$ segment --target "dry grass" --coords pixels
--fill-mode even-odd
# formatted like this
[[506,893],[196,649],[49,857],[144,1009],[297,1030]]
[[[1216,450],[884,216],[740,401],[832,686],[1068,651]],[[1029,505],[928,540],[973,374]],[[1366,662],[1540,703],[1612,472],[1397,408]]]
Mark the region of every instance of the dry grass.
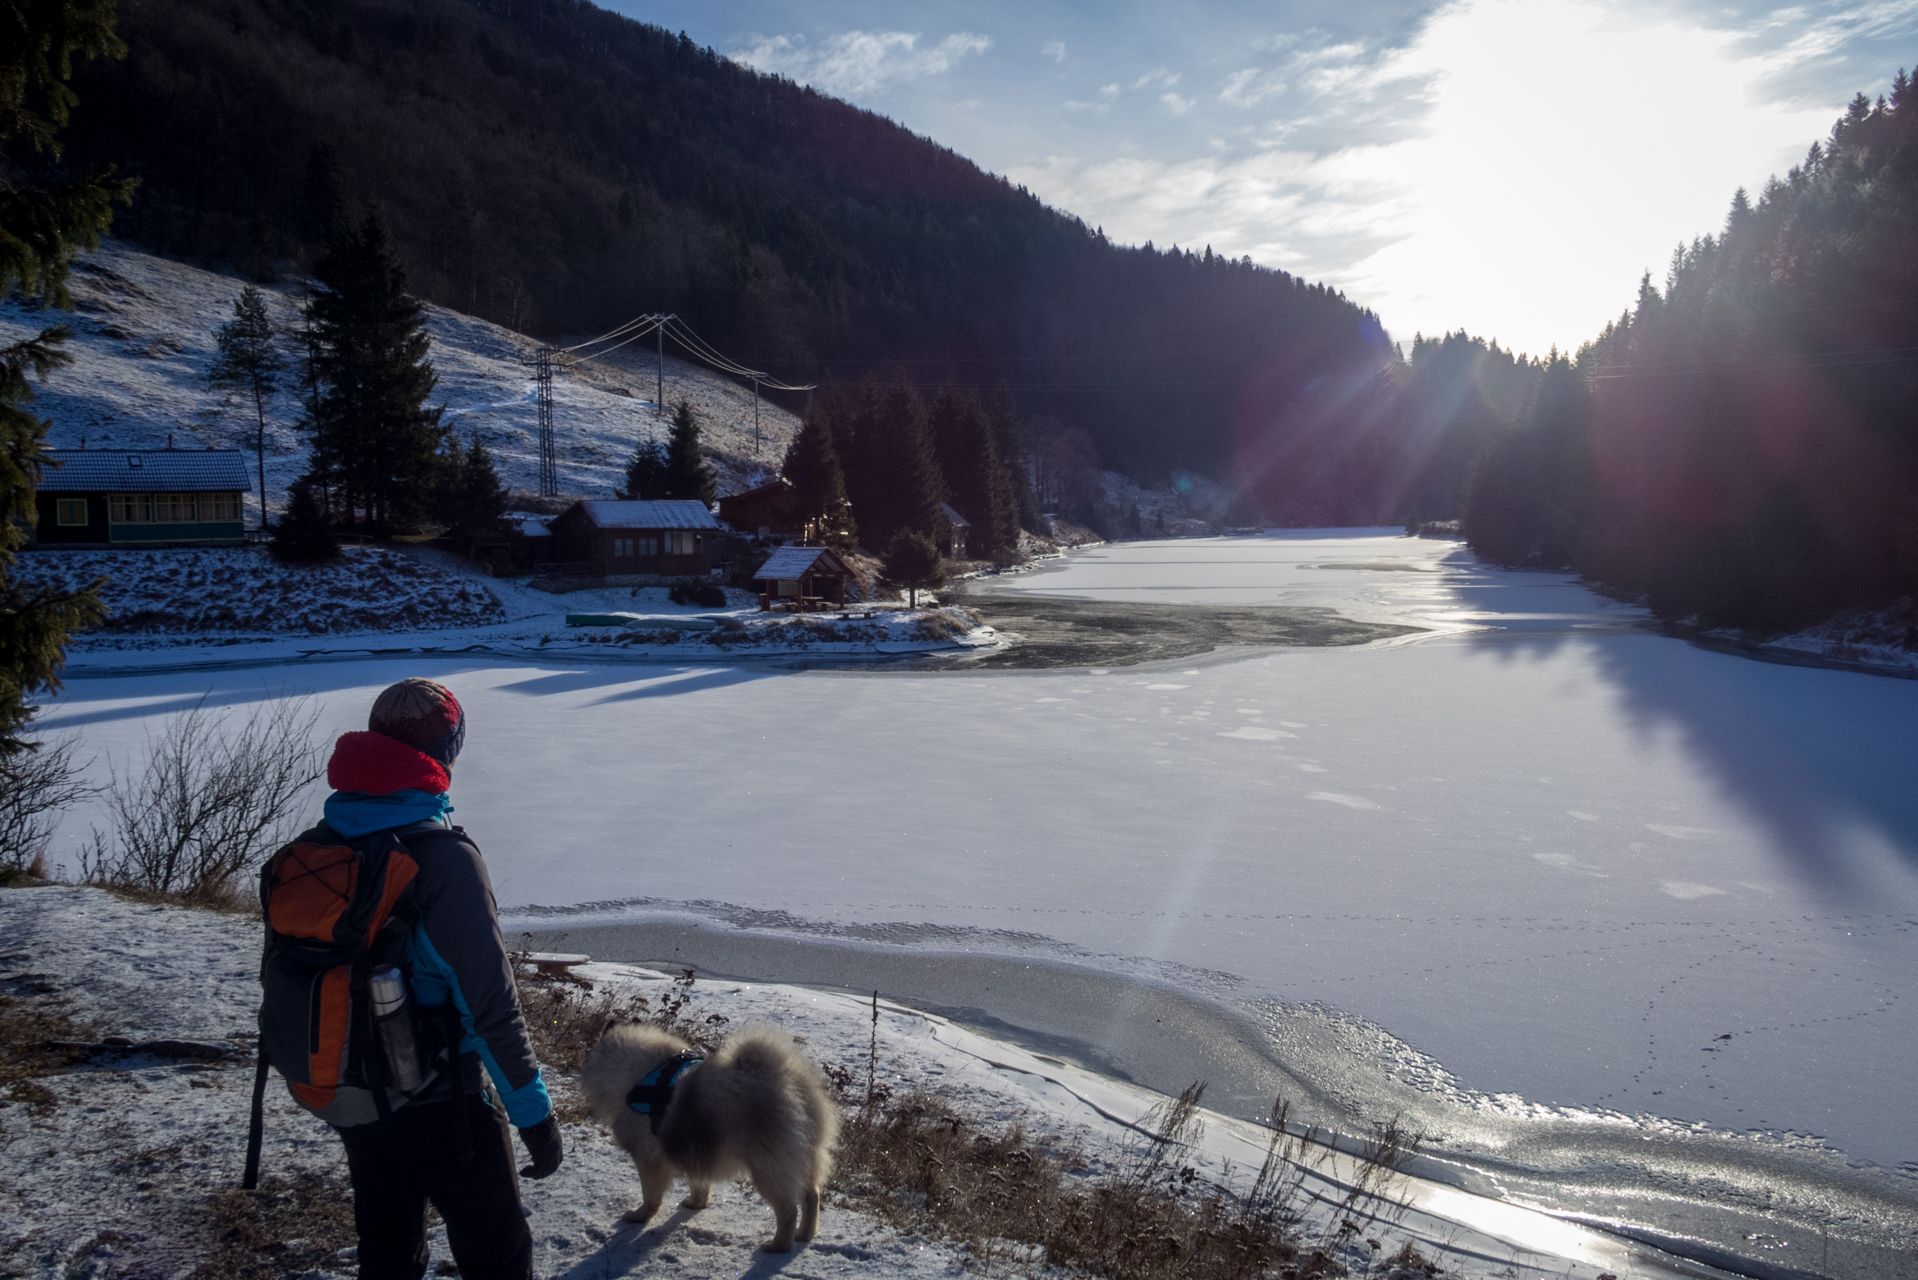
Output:
[[1112,1280],[1251,1280],[1255,1277],[1304,1278],[1360,1274],[1395,1279],[1436,1275],[1439,1269],[1408,1243],[1388,1258],[1378,1240],[1363,1240],[1360,1222],[1390,1215],[1389,1184],[1410,1143],[1393,1125],[1382,1129],[1360,1182],[1336,1208],[1334,1231],[1315,1238],[1305,1226],[1303,1172],[1324,1150],[1287,1134],[1285,1105],[1274,1108],[1271,1146],[1251,1185],[1235,1191],[1209,1184],[1186,1159],[1202,1130],[1197,1110],[1204,1086],[1197,1083],[1144,1119],[1145,1143],[1093,1171],[1093,1162],[1070,1144],[1032,1138],[1021,1128],[979,1127],[945,1101],[923,1094],[889,1097],[881,1087],[859,1102],[869,1083],[842,1069],[833,1080],[848,1105],[834,1186],[847,1202],[901,1227],[961,1242],[983,1273],[1024,1274],[1051,1267]]
[[[73,1051],[49,1047],[54,1042],[92,1041],[97,1038],[95,1028],[72,1017],[66,1010],[50,975],[30,972],[0,973],[0,1090],[9,1100],[37,1107],[52,1106],[56,1095],[35,1080],[63,1071],[82,1059]],[[0,956],[0,965],[25,959],[24,955]]]
[[337,1252],[357,1243],[350,1190],[328,1178],[306,1172],[289,1181],[269,1176],[255,1192],[227,1186],[206,1196],[204,1226],[210,1238],[205,1259],[189,1274],[189,1280],[274,1280],[316,1269],[338,1269]]

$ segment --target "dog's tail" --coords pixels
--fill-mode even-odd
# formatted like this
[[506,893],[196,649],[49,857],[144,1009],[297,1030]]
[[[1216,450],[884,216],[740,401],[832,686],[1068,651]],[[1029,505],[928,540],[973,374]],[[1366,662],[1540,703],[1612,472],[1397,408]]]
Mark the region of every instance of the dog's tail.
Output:
[[772,1027],[748,1026],[728,1038],[720,1053],[732,1070],[761,1077],[780,1086],[804,1117],[809,1145],[815,1155],[814,1186],[822,1186],[830,1177],[832,1148],[838,1137],[840,1119],[821,1072],[785,1032]]

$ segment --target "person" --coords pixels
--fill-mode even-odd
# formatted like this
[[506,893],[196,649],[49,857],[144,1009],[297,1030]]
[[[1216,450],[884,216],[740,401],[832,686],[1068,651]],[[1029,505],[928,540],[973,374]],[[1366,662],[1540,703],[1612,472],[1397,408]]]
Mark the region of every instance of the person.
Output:
[[360,1280],[420,1280],[428,1260],[425,1213],[428,1201],[440,1212],[460,1275],[475,1280],[531,1280],[533,1241],[519,1197],[509,1125],[517,1128],[531,1161],[520,1173],[533,1180],[551,1175],[564,1158],[561,1137],[525,1024],[485,862],[473,839],[448,821],[451,772],[464,743],[468,723],[453,693],[431,680],[411,678],[386,688],[372,706],[367,731],[343,734],[330,758],[323,826],[300,839],[338,842],[391,830],[419,865],[412,891],[418,915],[406,943],[405,962],[423,1025],[443,1024],[448,1040],[457,1035],[457,1067],[385,1118],[340,1129],[352,1187]]

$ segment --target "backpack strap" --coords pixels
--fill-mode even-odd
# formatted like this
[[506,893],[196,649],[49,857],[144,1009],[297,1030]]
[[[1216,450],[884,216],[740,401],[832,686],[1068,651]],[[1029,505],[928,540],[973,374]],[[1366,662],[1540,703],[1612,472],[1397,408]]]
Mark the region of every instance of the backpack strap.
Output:
[[245,1161],[241,1186],[245,1190],[254,1190],[258,1187],[263,1139],[264,1099],[268,1078],[269,1065],[263,1037],[262,1037],[253,1085]]

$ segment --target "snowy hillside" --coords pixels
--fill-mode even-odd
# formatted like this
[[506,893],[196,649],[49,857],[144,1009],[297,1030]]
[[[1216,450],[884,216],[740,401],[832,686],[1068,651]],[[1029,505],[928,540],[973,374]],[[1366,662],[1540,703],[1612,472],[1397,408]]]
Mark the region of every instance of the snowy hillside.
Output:
[[[111,241],[75,265],[70,285],[76,308],[70,313],[32,309],[13,299],[0,303],[0,342],[9,342],[61,321],[75,330],[67,348],[75,363],[47,378],[30,410],[53,423],[48,437],[55,447],[126,448],[223,447],[254,453],[258,425],[250,397],[204,386],[217,327],[229,318],[243,280],[160,258]],[[523,335],[440,307],[425,308],[439,382],[433,399],[464,439],[476,430],[494,451],[504,483],[517,490],[537,490],[535,382],[525,364],[539,345]],[[561,493],[605,497],[619,484],[636,441],[665,435],[666,420],[656,412],[653,353],[628,346],[599,364],[584,364],[554,380]],[[689,399],[699,413],[722,495],[749,487],[778,466],[798,419],[765,400],[759,406],[760,444],[755,453],[753,392],[667,353],[664,370],[665,400]],[[277,510],[306,462],[297,395],[283,394],[268,407],[267,502]],[[276,323],[291,330],[301,304],[301,281],[284,280],[262,287]]]

